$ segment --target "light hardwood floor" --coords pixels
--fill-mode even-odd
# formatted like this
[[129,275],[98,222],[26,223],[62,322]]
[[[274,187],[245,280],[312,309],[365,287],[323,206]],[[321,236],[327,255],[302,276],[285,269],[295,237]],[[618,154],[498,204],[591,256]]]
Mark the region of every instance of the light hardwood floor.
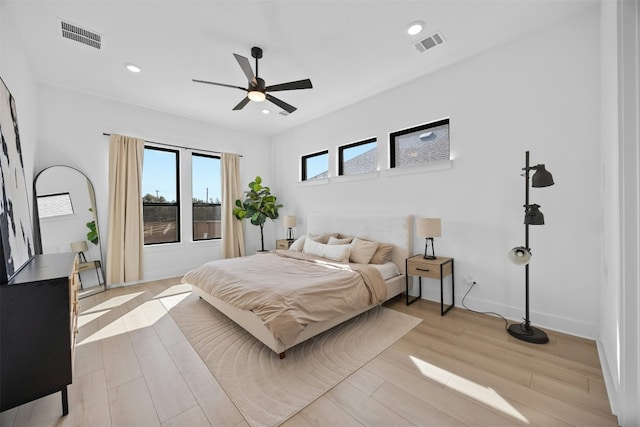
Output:
[[[509,426],[513,425],[548,426],[616,426],[616,419],[611,413],[594,342],[550,331],[550,344],[536,345],[515,340],[508,335],[501,319],[456,308],[441,318],[438,305],[422,300],[407,307],[399,296],[385,306],[425,319],[421,324],[384,352],[286,422],[284,426]],[[247,426],[244,419],[167,313],[167,307],[189,289],[174,278],[109,290],[82,300],[73,382],[69,389],[70,415],[61,417],[60,392],[0,414],[0,426]]]

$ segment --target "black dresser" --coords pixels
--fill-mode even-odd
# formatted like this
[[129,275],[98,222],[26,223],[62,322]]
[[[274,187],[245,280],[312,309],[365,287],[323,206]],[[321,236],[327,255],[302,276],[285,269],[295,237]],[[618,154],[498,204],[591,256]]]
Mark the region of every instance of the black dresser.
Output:
[[37,255],[17,274],[7,283],[0,284],[0,412],[56,392],[61,392],[63,416],[68,413],[67,387],[72,381],[73,356],[77,329],[77,262],[75,253]]

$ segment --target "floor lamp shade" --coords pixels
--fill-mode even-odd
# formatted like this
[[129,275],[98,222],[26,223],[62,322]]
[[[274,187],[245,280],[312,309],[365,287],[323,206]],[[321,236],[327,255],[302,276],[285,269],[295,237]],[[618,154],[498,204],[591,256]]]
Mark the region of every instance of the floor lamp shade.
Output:
[[517,265],[527,265],[530,261],[532,256],[530,252],[527,248],[520,246],[521,247],[516,247],[510,250],[508,254],[509,260],[513,263]]
[[532,177],[532,187],[536,188],[543,187],[547,187],[555,184],[554,183],[553,178],[550,172],[547,171],[544,164],[540,164],[532,168],[536,170]]

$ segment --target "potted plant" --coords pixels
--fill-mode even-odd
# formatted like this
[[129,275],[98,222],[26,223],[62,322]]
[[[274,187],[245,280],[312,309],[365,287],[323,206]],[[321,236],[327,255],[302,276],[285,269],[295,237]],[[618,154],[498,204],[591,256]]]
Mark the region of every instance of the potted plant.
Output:
[[235,206],[233,210],[233,214],[237,219],[241,220],[249,218],[252,224],[260,227],[261,241],[261,251],[264,251],[264,241],[263,232],[264,224],[268,218],[275,220],[279,217],[278,209],[284,206],[277,203],[276,196],[272,195],[269,187],[261,186],[262,180],[260,176],[256,176],[254,180],[247,185],[251,189],[245,192],[246,196],[243,202],[239,199],[235,201]]

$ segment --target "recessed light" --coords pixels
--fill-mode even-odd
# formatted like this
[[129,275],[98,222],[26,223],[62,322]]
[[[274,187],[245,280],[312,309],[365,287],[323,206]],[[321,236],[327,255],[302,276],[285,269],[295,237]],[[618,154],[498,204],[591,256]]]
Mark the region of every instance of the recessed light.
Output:
[[422,21],[414,21],[408,25],[406,30],[409,35],[416,35],[420,33],[423,29],[425,25],[426,24]]
[[263,108],[262,113],[266,115],[269,114],[270,114],[270,110],[268,109],[264,109]]
[[134,64],[128,63],[125,64],[126,69],[133,73],[137,73],[141,72],[141,68]]

